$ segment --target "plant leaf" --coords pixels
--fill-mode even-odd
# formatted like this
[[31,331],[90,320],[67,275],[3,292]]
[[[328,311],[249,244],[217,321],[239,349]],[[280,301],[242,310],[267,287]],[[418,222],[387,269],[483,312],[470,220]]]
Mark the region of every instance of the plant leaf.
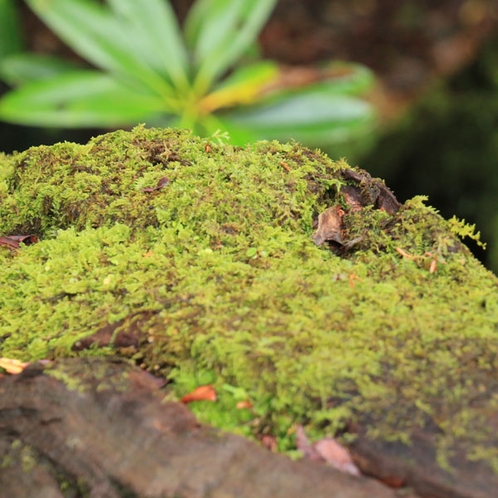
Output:
[[213,402],[217,400],[217,394],[212,384],[208,384],[210,385],[205,385],[197,387],[191,392],[182,397],[180,401],[185,404],[190,403],[194,401],[201,401],[205,400]]
[[236,70],[228,77],[200,102],[199,107],[202,112],[208,113],[223,107],[228,107],[251,104],[260,99],[262,91],[269,83],[275,79],[279,71],[278,64],[271,61],[261,61],[241,68]]
[[164,101],[158,96],[137,93],[108,75],[95,71],[82,71],[64,74],[59,77],[27,84],[7,94],[0,102],[0,118],[6,121],[31,125],[74,127],[103,126],[120,126],[134,124],[145,120],[154,113],[167,112]]
[[77,69],[77,65],[69,61],[56,57],[33,53],[22,53],[15,54],[5,58],[0,64],[0,71],[5,81],[14,86],[33,81],[48,79]]
[[16,0],[0,0],[0,61],[8,55],[20,52],[23,48],[23,44],[20,31],[19,17],[16,7]]
[[161,74],[167,76],[178,88],[186,88],[188,84],[188,77],[189,63],[187,50],[174,12],[169,2],[162,0],[148,0],[142,3],[135,0],[108,0],[115,13],[122,15],[128,24],[133,37],[133,43],[140,48],[140,55],[147,63],[151,67]]
[[28,4],[43,21],[63,40],[79,54],[100,68],[134,81],[138,80],[161,95],[172,95],[173,91],[168,82],[154,71],[143,61],[139,50],[134,46],[134,42],[127,29],[127,23],[123,24],[110,10],[95,2],[88,0],[27,0]]
[[231,0],[199,0],[188,16],[185,30],[187,39],[194,52],[194,66],[197,71],[194,86],[198,94],[205,93],[217,78],[231,66],[249,47],[257,38],[260,31],[267,20],[277,0],[239,0],[235,2]]
[[[312,87],[304,91],[283,95],[245,109],[242,108],[221,114],[218,117],[230,134],[233,142],[237,135],[243,136],[245,131],[252,139],[274,139],[285,141],[293,139],[305,143],[310,147],[348,140],[371,129],[374,123],[375,114],[370,104],[352,97],[341,95],[335,95],[333,89],[329,94],[321,84],[318,88]],[[232,128],[237,130],[237,134],[232,133]]]

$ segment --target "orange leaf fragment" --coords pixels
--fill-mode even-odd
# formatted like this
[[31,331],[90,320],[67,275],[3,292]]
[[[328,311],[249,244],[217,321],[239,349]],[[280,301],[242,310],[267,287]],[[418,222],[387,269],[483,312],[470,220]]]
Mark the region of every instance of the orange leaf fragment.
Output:
[[19,360],[1,357],[0,360],[0,368],[4,369],[7,373],[12,374],[19,374],[31,363],[27,362],[22,362]]
[[436,271],[437,267],[437,263],[436,259],[433,259],[431,262],[429,270],[430,274],[432,274]]
[[216,401],[217,397],[216,391],[211,384],[208,385],[200,386],[195,389],[190,393],[182,397],[180,401],[185,404],[196,401],[206,400],[209,401]]
[[236,404],[236,408],[239,409],[247,409],[252,408],[253,405],[252,405],[251,401],[247,400],[242,400],[244,401],[240,401]]

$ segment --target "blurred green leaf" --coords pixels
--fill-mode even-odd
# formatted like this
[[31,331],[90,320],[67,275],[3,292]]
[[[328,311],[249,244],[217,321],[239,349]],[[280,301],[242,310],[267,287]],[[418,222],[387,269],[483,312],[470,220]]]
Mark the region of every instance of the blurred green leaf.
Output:
[[133,38],[129,36],[126,23],[122,24],[118,18],[108,9],[94,1],[84,0],[26,0],[29,5],[49,27],[78,53],[97,66],[101,68],[120,75],[132,80],[138,80],[161,95],[172,95],[173,91],[171,86],[152,69],[144,63],[143,58],[137,50]]
[[189,64],[188,55],[175,14],[169,2],[164,0],[148,0],[142,3],[135,0],[108,0],[114,11],[122,16],[129,26],[128,35],[139,48],[139,56],[146,60],[149,66],[162,75],[167,77],[179,88],[188,86],[188,76]]
[[229,68],[247,50],[257,37],[276,4],[276,0],[239,0],[235,2],[230,0],[198,0],[188,17],[186,23],[187,38],[194,51],[194,63],[196,71],[194,86],[197,93],[205,93],[217,78]]
[[69,127],[114,126],[143,121],[156,113],[167,112],[161,99],[153,95],[141,94],[125,86],[111,77],[95,71],[80,71],[64,74],[56,78],[29,83],[6,95],[0,102],[0,119],[28,125],[34,124],[46,126]]
[[[332,63],[294,68],[281,67],[272,61],[260,61],[235,67],[236,62],[253,47],[277,0],[197,0],[189,12],[182,33],[169,1],[163,0],[25,0],[52,30],[74,50],[103,71],[77,70],[70,64],[54,58],[24,54],[12,54],[0,62],[0,71],[6,81],[19,87],[0,100],[0,119],[19,123],[50,126],[125,126],[142,122],[163,126],[176,125],[190,128],[200,135],[219,136],[228,131],[234,143],[242,144],[259,139],[299,140],[310,146],[319,146],[356,137],[373,126],[372,106],[356,98],[374,85],[373,73],[362,66],[343,63]],[[0,6],[13,7],[13,0],[0,0]]]
[[330,74],[330,78],[325,79],[319,83],[315,84],[315,88],[321,88],[329,94],[333,93],[335,94],[360,95],[370,90],[375,83],[375,75],[370,69],[362,65],[346,62],[332,62],[321,66],[320,69],[325,72]]
[[5,58],[0,64],[0,72],[7,83],[13,86],[22,84],[33,81],[53,78],[67,72],[77,70],[77,65],[67,60],[51,56],[32,53],[18,53]]
[[372,125],[374,118],[374,113],[372,108],[368,103],[352,97],[335,95],[333,90],[328,95],[322,87],[313,88],[244,109],[243,108],[220,114],[219,118],[230,133],[232,138],[242,137],[245,132],[252,140],[269,139],[275,139],[285,141],[292,139],[305,143],[309,146],[316,146],[334,141],[345,141]]
[[251,104],[259,99],[263,88],[271,83],[277,76],[279,72],[279,66],[275,62],[269,61],[262,61],[246,66],[237,69],[226,78],[209,94],[198,104],[201,111],[207,113],[225,107],[234,106],[244,104]]
[[0,0],[0,61],[8,55],[22,51],[23,45],[20,31],[20,27],[18,15],[16,8],[16,0]]

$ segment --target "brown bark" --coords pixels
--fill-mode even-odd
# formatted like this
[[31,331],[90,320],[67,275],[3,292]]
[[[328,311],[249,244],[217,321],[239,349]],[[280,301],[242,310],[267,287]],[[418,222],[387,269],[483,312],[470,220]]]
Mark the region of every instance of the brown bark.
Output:
[[162,392],[157,379],[127,363],[105,359],[78,358],[64,361],[47,368],[39,364],[31,365],[22,374],[0,378],[0,449],[4,457],[0,471],[1,497],[42,496],[46,498],[83,495],[98,498],[130,497],[291,498],[313,497],[390,498],[395,496],[393,491],[373,480],[346,475],[326,466],[303,461],[293,462],[283,456],[274,454],[245,439],[200,425],[185,406],[171,402],[161,403]]

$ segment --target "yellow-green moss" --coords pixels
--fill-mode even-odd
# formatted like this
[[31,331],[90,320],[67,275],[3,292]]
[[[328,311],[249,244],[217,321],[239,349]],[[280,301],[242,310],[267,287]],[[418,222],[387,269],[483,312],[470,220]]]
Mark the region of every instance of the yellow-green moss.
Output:
[[[348,166],[294,144],[260,143],[246,149],[210,144],[179,130],[147,130],[140,126],[131,132],[121,131],[98,137],[85,146],[65,143],[0,158],[0,235],[35,233],[41,242],[14,252],[0,247],[0,354],[25,360],[73,355],[72,345],[105,325],[144,314],[148,322],[137,352],[125,351],[148,368],[174,379],[178,396],[207,379],[219,388],[223,410],[207,417],[226,427],[276,432],[284,449],[289,447],[288,434],[295,422],[307,423],[310,431],[332,433],[355,418],[368,425],[371,437],[408,440],[412,429],[431,423],[441,429],[440,451],[463,444],[469,457],[498,464],[498,436],[484,429],[481,418],[496,405],[498,298],[498,281],[471,256],[454,234],[470,235],[462,225],[444,220],[419,197],[407,202],[394,216],[370,206],[344,216],[344,240],[358,240],[352,247],[338,254],[312,243],[313,221],[325,208],[339,203],[348,208],[339,189],[348,183],[339,172]],[[251,423],[247,426],[247,413],[227,419],[233,388],[240,389],[252,400]],[[78,354],[114,353],[113,348],[93,349]],[[170,183],[159,189],[144,193],[166,177]]]

